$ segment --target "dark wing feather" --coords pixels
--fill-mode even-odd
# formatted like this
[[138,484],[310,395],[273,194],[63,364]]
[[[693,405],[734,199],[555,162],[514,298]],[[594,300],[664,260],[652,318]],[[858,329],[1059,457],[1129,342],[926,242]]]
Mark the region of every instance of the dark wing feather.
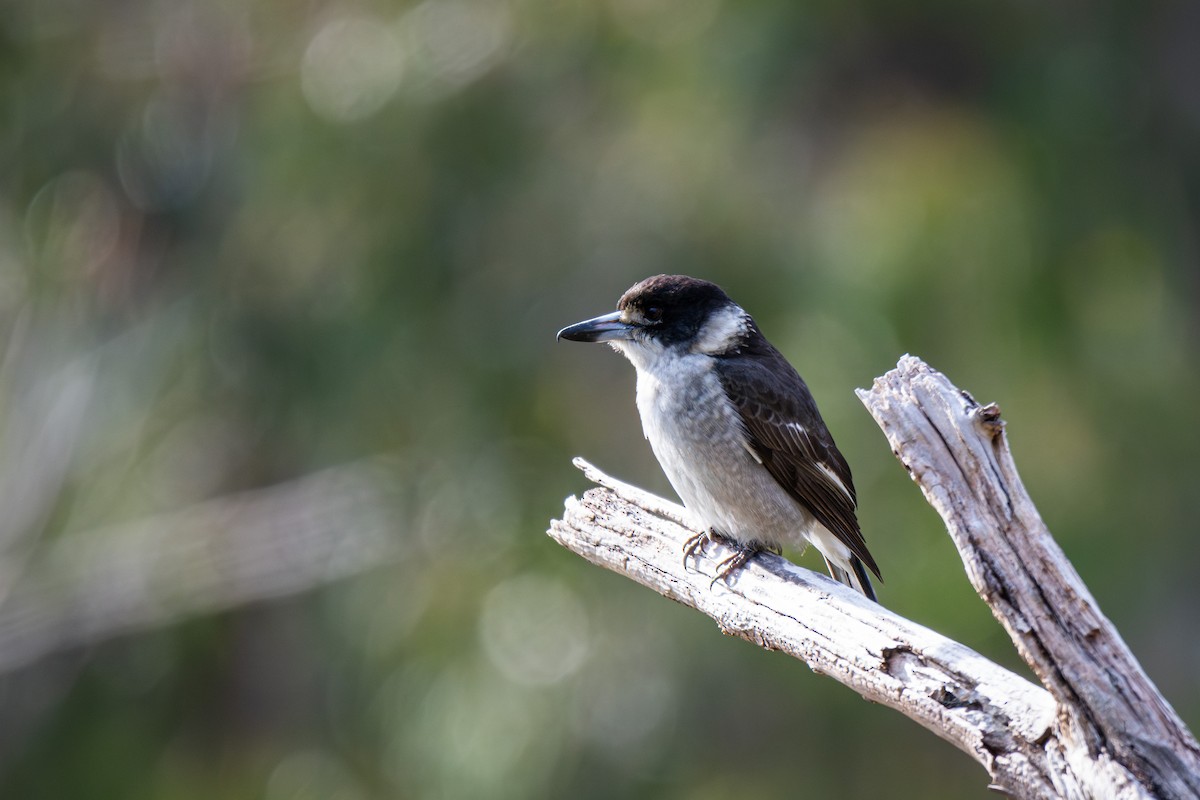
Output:
[[[721,358],[716,368],[727,394],[739,412],[752,448],[769,472],[782,487],[841,541],[879,577],[879,570],[865,543],[855,514],[856,498],[849,466],[838,450],[818,411],[814,400],[803,380],[777,350],[762,340],[764,345],[751,352],[744,350],[735,358]],[[822,465],[840,480],[846,492],[818,466]]]

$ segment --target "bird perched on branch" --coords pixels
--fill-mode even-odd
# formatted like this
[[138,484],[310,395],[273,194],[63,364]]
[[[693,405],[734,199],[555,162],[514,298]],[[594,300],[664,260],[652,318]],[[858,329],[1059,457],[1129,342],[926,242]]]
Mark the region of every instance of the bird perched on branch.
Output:
[[707,530],[687,541],[684,558],[695,555],[712,536],[726,541],[736,552],[718,565],[717,579],[725,579],[760,551],[815,545],[834,578],[875,600],[867,569],[880,577],[880,572],[864,541],[855,513],[856,497],[849,467],[838,450],[802,377],[761,333],[753,319],[714,283],[679,275],[657,275],[635,284],[619,300],[616,311],[559,330],[558,339],[608,343],[632,362],[637,372],[637,403],[645,435],[674,490]]

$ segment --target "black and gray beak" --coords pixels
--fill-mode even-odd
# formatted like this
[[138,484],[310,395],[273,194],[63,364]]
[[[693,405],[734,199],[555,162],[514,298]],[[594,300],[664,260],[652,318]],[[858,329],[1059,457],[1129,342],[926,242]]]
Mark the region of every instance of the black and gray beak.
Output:
[[585,342],[604,342],[616,340],[631,339],[639,326],[625,322],[621,320],[621,312],[617,311],[577,323],[566,327],[558,332],[556,339],[564,339]]

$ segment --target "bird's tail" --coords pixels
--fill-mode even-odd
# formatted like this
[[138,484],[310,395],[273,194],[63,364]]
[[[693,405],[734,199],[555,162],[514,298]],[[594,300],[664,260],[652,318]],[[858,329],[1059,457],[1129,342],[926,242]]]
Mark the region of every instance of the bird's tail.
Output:
[[834,579],[860,592],[870,600],[878,602],[865,565],[857,556],[851,555],[849,561],[849,570],[831,561],[828,557],[824,559],[830,574]]

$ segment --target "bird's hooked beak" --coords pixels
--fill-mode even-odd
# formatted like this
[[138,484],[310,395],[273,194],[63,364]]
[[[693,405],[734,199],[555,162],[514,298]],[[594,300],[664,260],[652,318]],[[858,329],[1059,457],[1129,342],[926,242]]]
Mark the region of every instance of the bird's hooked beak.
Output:
[[621,320],[622,312],[617,311],[577,323],[566,327],[559,331],[556,340],[564,339],[585,342],[603,342],[632,339],[638,326]]

